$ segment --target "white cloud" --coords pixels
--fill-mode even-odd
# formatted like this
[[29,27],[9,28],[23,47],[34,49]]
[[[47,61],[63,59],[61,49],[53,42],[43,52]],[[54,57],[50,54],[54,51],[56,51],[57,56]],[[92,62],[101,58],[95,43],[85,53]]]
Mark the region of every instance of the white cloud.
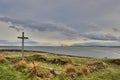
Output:
[[0,31],[1,35],[0,33],[0,39],[3,40],[16,40],[17,39],[17,35],[20,34],[15,30],[11,29],[7,26],[11,25],[9,23],[1,22],[0,23]]

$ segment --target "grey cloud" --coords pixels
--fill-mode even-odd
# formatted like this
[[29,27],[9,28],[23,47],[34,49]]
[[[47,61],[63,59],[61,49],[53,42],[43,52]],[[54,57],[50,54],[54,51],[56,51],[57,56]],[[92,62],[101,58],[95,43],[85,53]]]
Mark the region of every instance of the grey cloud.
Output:
[[115,32],[120,32],[120,30],[117,28],[113,28],[111,29]]
[[[12,45],[21,44],[21,43],[20,39],[19,41],[12,41],[4,40],[0,40],[0,44],[8,44]],[[34,44],[32,45],[40,44],[38,42],[31,40],[25,40],[25,44],[29,44],[31,45]]]
[[5,44],[10,42],[6,40],[0,40],[0,44]]
[[7,23],[10,22],[13,24],[18,25],[27,25],[29,23],[27,21],[14,19],[7,17],[0,17],[0,21],[7,22]]
[[[55,31],[53,30],[61,31],[65,31],[63,30],[68,31],[73,31],[72,28],[67,27],[66,25],[57,23],[49,22],[38,23],[33,21],[33,22],[28,21],[26,20],[27,21],[21,20],[19,20],[6,17],[2,17],[1,16],[0,21],[6,22],[10,22],[15,25],[20,25],[24,27],[27,27],[35,29],[41,31]],[[14,28],[15,28],[15,27],[14,26]]]
[[26,40],[25,43],[28,44],[38,44],[38,42],[30,40]]
[[95,33],[92,33],[88,34],[84,34],[84,37],[95,40],[109,40],[116,41],[120,41],[120,36],[116,36],[111,34],[99,34]]
[[[24,30],[24,28],[29,28],[33,30],[36,30],[42,32],[47,32],[45,33],[50,32],[58,33],[61,35],[57,35],[53,37],[56,38],[57,38],[61,39],[59,38],[64,39],[73,39],[79,36],[78,32],[72,28],[66,25],[61,23],[49,22],[41,22],[29,21],[25,20],[27,21],[23,20],[18,20],[6,17],[2,17],[1,16],[0,21],[6,22],[10,22],[13,23],[11,24],[15,26],[11,26],[9,27],[12,28],[18,31],[20,31],[21,26]],[[16,27],[17,26],[19,27]],[[60,36],[62,37],[59,37]]]
[[6,40],[0,40],[0,44],[4,44],[2,45],[7,44],[11,44],[11,45],[16,43]]
[[19,32],[23,29],[21,29],[15,26],[10,26],[8,27],[14,29]]
[[[64,24],[52,22],[41,22],[26,20],[27,21],[23,20],[18,20],[6,17],[2,17],[1,16],[0,21],[7,22],[11,22],[13,26],[9,26],[9,28],[12,28],[18,31],[22,30],[20,29],[28,28],[34,31],[38,31],[46,34],[41,36],[43,37],[44,35],[44,38],[49,39],[47,38],[62,40],[70,40],[78,38],[82,37],[81,36],[89,39],[96,40],[114,40],[118,41],[120,40],[120,36],[116,36],[111,34],[103,34],[105,33],[98,34],[97,32],[95,33],[88,33],[90,34],[83,33],[83,34],[78,32],[74,29]],[[98,28],[97,25],[93,25],[95,26],[89,26],[94,28],[93,29],[95,28],[95,31],[99,29]],[[113,31],[117,31],[117,32],[120,30],[116,28],[112,28]]]
[[90,32],[91,31],[101,31],[102,30],[101,26],[102,27],[101,25],[94,23],[85,23],[89,25],[87,25]]

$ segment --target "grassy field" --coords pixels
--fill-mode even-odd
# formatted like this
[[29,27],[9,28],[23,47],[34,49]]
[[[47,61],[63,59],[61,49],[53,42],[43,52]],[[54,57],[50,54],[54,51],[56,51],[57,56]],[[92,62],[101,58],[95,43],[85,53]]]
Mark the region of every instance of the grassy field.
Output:
[[19,51],[0,51],[0,80],[120,80],[120,59],[101,59],[78,57],[53,54],[41,52],[37,52],[27,51],[25,53],[25,60],[21,60],[21,52]]

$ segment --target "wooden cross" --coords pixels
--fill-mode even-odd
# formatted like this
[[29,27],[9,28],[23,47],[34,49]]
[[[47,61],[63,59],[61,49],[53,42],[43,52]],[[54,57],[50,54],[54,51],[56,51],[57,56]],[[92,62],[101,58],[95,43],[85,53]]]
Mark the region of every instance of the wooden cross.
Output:
[[22,39],[22,58],[24,61],[24,39],[28,39],[28,37],[24,37],[24,32],[22,32],[22,37],[17,37],[20,39]]

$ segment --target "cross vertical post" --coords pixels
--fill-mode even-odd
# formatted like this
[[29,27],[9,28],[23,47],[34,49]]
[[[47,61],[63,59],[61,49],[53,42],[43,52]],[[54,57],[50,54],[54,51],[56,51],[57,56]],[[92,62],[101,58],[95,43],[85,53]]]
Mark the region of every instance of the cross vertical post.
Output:
[[24,32],[22,32],[22,37],[17,37],[20,39],[22,39],[22,60],[24,60],[24,39],[28,39],[28,37],[24,37]]
[[22,59],[24,59],[24,32],[22,32]]

